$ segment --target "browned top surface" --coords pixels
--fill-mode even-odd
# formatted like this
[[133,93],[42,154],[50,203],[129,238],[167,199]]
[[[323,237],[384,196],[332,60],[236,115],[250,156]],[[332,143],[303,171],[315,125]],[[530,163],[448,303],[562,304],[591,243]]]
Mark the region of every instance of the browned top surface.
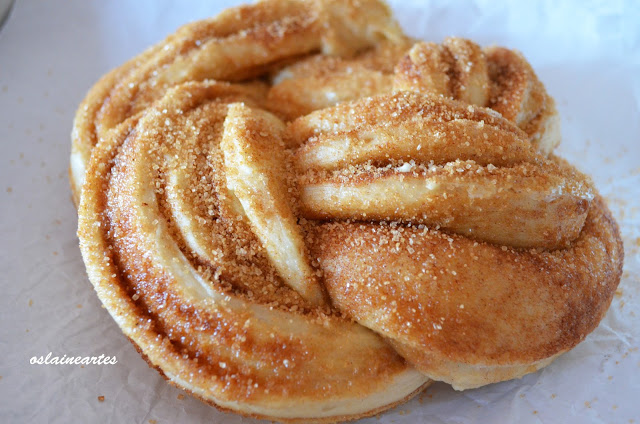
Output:
[[[410,349],[461,364],[491,366],[533,363],[573,347],[600,322],[620,278],[623,254],[617,227],[599,196],[591,201],[591,183],[567,163],[540,153],[532,140],[555,111],[552,100],[521,54],[502,48],[481,48],[468,40],[448,39],[441,45],[414,42],[401,33],[384,3],[373,0],[269,0],[227,11],[214,18],[190,24],[101,79],[88,94],[77,112],[73,135],[72,187],[79,206],[79,238],[89,276],[106,308],[149,361],[172,380],[205,399],[251,415],[272,416],[264,412],[246,412],[247,405],[275,408],[286,404],[319,405],[330,400],[363,399],[381,392],[393,397],[395,379],[417,374],[401,397],[379,399],[366,411],[339,414],[342,418],[376,412],[408,397],[428,379],[415,373]],[[314,272],[330,296],[330,304],[318,307],[306,301],[281,278],[228,186],[220,143],[230,102],[273,111],[286,135],[275,146],[288,185],[277,191],[281,203],[296,214]],[[500,202],[542,192],[558,180],[567,203],[540,202],[542,212],[528,211],[530,218],[566,218],[571,225],[558,225],[560,238],[549,237],[551,249],[516,249],[450,233],[448,215],[429,228],[417,216],[453,214],[463,202],[453,195],[448,202],[456,207],[448,210],[434,201],[402,216],[402,205],[391,204],[400,215],[378,215],[368,210],[307,210],[299,195],[311,183],[330,183],[339,189],[376,183],[401,174],[420,182],[428,177],[439,183],[450,176],[462,186],[479,181],[511,192],[492,199],[492,215],[471,203],[471,221],[477,223],[509,214],[520,207],[502,208]],[[244,130],[257,135],[264,129],[257,124]],[[392,346],[407,346],[402,358]],[[345,145],[339,160],[332,149]]]
[[310,244],[324,271],[326,286],[336,305],[366,325],[375,328],[387,337],[401,341],[455,361],[471,364],[496,365],[533,362],[573,347],[595,328],[607,309],[619,280],[624,253],[616,225],[600,197],[592,205],[586,223],[578,240],[569,248],[555,251],[537,250],[521,250],[487,244],[429,229],[423,226],[326,223],[315,228]]

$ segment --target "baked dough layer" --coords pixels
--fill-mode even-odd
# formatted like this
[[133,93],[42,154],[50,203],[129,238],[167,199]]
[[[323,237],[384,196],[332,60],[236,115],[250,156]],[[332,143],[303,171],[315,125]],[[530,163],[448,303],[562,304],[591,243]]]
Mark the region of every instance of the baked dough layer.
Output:
[[217,17],[190,24],[100,79],[80,105],[73,126],[70,180],[78,210],[80,246],[89,277],[102,303],[149,364],[174,384],[225,411],[286,422],[334,422],[371,416],[408,400],[435,379],[463,389],[519,377],[540,368],[581,341],[602,320],[621,277],[623,253],[618,227],[589,179],[552,152],[560,137],[555,103],[521,54],[499,47],[482,48],[469,40],[448,38],[443,44],[419,43],[403,34],[384,2],[376,0],[267,0],[225,11]]
[[558,355],[572,348],[596,327],[607,311],[622,272],[623,248],[616,224],[601,197],[596,196],[580,235],[569,248],[551,251],[537,249],[525,250],[486,243],[420,226],[401,226],[370,224],[324,223],[315,228],[312,249],[324,272],[326,288],[335,305],[351,315],[361,324],[384,336],[407,360],[433,379],[448,382],[458,390],[478,387],[492,382],[512,379],[534,371],[548,364]]
[[[229,103],[239,100],[250,102],[227,83],[191,83],[169,91],[157,105],[95,146],[86,176],[79,213],[79,240],[89,276],[103,304],[124,332],[144,354],[147,360],[172,382],[221,408],[252,416],[289,421],[334,421],[371,415],[411,398],[430,380],[408,364],[380,336],[326,307],[320,309],[302,298],[279,279],[255,236],[227,205],[223,190],[216,191],[209,184],[222,186],[226,183],[218,144]],[[210,159],[200,164],[196,157],[197,149]],[[209,175],[213,180],[198,184],[200,177]],[[197,248],[209,250],[204,256],[197,255]],[[175,205],[174,195],[179,194],[179,207]],[[210,210],[214,219],[204,221]],[[207,255],[215,260],[208,264]]]

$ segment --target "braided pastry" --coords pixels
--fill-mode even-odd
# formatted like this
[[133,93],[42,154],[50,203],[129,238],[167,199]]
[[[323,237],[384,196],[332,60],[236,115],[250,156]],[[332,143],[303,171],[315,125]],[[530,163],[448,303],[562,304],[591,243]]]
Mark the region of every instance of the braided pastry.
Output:
[[404,58],[398,63],[395,75],[394,88],[398,90],[410,90],[431,92],[461,100],[471,104],[489,107],[500,113],[507,119],[515,123],[527,133],[532,143],[545,153],[551,152],[560,142],[560,120],[553,98],[549,96],[530,65],[519,52],[500,47],[490,47],[482,49],[475,43],[469,40],[451,37],[446,39],[441,45],[424,42],[415,44]]
[[[578,236],[583,226],[594,190],[585,178],[570,166],[556,158],[547,159],[529,145],[525,134],[512,124],[489,110],[441,98],[427,97],[409,92],[400,92],[388,95],[381,95],[321,110],[299,118],[291,124],[290,135],[303,146],[296,153],[301,168],[312,170],[301,181],[301,212],[306,218],[370,219],[434,225],[485,241],[519,247],[538,247],[555,248],[567,245]],[[372,165],[385,163],[390,164],[380,169]]]
[[298,165],[309,170],[300,177],[300,206],[302,217],[334,221],[315,226],[309,237],[313,258],[317,257],[332,304],[363,325],[384,336],[405,359],[432,379],[448,382],[456,389],[466,389],[517,377],[538,370],[583,339],[603,318],[620,278],[623,253],[617,227],[602,200],[586,177],[558,157],[547,158],[528,143],[523,131],[488,109],[474,108],[460,102],[408,92],[368,98],[315,112],[293,122],[289,130],[293,138],[310,138],[297,150]]
[[[242,6],[226,10],[216,17],[186,25],[160,43],[103,77],[90,91],[78,109],[72,135],[71,181],[76,205],[79,200],[79,192],[92,147],[109,132],[128,119],[135,116],[161,97],[167,89],[179,83],[209,79],[240,81],[259,76],[281,63],[293,58],[318,51],[330,55],[351,55],[384,39],[395,40],[405,39],[386,5],[376,0],[265,0],[249,6]],[[266,88],[260,81],[249,82],[256,92]]]
[[[79,212],[80,245],[89,277],[105,307],[148,362],[170,381],[217,407],[245,415],[289,422],[333,422],[373,415],[409,399],[435,379],[461,390],[518,377],[541,368],[580,342],[602,320],[620,279],[623,253],[617,226],[590,180],[551,152],[546,133],[517,117],[554,104],[542,87],[545,107],[530,100],[513,116],[490,100],[516,96],[492,93],[496,84],[507,88],[506,71],[473,72],[437,89],[438,63],[414,62],[411,55],[423,47],[402,34],[385,5],[376,0],[268,0],[227,11],[212,19],[191,24],[102,78],[81,103],[72,134],[71,181]],[[472,48],[477,66],[491,69],[498,56]]]
[[358,54],[354,57],[343,57],[318,54],[291,64],[272,76],[272,86],[268,92],[267,107],[285,120],[291,120],[316,110],[331,106],[341,102],[394,91],[394,66],[412,45],[412,40],[406,37],[399,37],[392,42],[382,42],[373,47]]

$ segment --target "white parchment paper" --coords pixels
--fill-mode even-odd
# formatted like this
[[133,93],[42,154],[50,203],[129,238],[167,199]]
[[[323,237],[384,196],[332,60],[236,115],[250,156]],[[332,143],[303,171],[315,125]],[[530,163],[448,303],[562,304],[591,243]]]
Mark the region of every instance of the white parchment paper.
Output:
[[[77,221],[67,182],[70,131],[75,108],[91,85],[106,72],[189,21],[210,16],[239,1],[98,0],[18,1],[0,35],[0,328],[0,423],[251,423],[257,421],[222,413],[170,386],[141,359],[97,299],[87,279],[75,235]],[[640,423],[640,136],[640,6],[633,0],[512,2],[501,4],[494,1],[395,1],[391,3],[408,34],[439,42],[447,35],[467,36],[482,44],[498,44],[522,50],[557,101],[563,120],[563,142],[558,152],[590,175],[607,198],[624,234],[626,257],[623,280],[605,320],[582,344],[540,372],[515,380],[460,393],[438,383],[409,403],[363,423]],[[49,354],[60,356],[117,356],[117,365],[30,365],[30,357]]]

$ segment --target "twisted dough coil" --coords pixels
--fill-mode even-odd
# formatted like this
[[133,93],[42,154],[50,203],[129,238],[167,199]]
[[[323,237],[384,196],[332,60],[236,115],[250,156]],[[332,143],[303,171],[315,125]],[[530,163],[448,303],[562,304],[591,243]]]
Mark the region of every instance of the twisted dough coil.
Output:
[[[142,111],[164,95],[168,88],[184,82],[211,79],[231,81],[240,81],[259,76],[281,63],[303,55],[319,51],[328,55],[351,55],[382,40],[404,40],[404,36],[384,3],[372,0],[266,0],[254,4],[224,10],[219,16],[185,25],[162,42],[104,76],[89,92],[79,107],[72,134],[72,154],[70,174],[74,199],[77,205],[84,174],[93,146],[119,125]],[[251,83],[257,91],[267,88],[260,82]]]
[[[492,110],[430,94],[431,89],[396,90],[397,66],[412,42],[399,31],[385,6],[376,1],[271,1],[227,11],[215,19],[186,26],[157,46],[107,75],[92,89],[78,111],[74,128],[71,179],[79,207],[79,238],[88,274],[103,304],[151,365],[173,382],[213,405],[246,415],[287,421],[330,422],[375,414],[410,398],[435,378],[462,390],[534,372],[582,340],[600,322],[620,279],[623,253],[617,226],[589,180],[565,162],[532,145],[530,134]],[[302,81],[315,81],[297,105],[286,101],[288,90],[304,88]],[[223,66],[234,48],[243,52],[231,70]],[[383,83],[369,91],[362,83],[375,73]],[[316,90],[338,93],[313,103]],[[319,63],[331,65],[321,77],[313,71]],[[318,50],[338,54],[300,57]],[[353,24],[340,16],[364,15]],[[251,78],[270,74],[272,84]]]
[[146,111],[137,123],[122,127],[107,141],[96,146],[87,174],[80,207],[79,237],[88,272],[102,301],[122,329],[154,366],[173,382],[220,407],[249,415],[282,419],[343,419],[376,413],[410,397],[429,380],[403,361],[380,337],[327,308],[314,307],[281,282],[253,233],[237,215],[229,199],[224,199],[224,174],[219,144],[228,103],[241,100],[250,104],[250,98],[237,87],[215,82],[197,84],[192,82],[172,90],[155,106]]
[[433,379],[447,382],[457,389],[466,389],[521,376],[539,369],[583,339],[600,322],[609,305],[622,271],[623,251],[617,225],[589,180],[566,162],[554,156],[548,158],[528,142],[525,133],[493,111],[452,100],[409,92],[400,92],[372,97],[317,111],[291,122],[288,135],[301,146],[294,156],[300,173],[300,214],[306,218],[335,221],[315,226],[308,243],[323,272],[325,286],[334,306],[387,339],[406,360]]
[[546,153],[550,152],[560,143],[560,120],[553,98],[548,94],[529,63],[519,52],[501,47],[492,46],[483,49],[471,40],[449,37],[441,44],[423,42],[415,44],[408,53],[397,65],[395,75],[394,88],[398,90],[412,90],[432,92],[461,100],[474,105],[490,107],[500,113],[507,119],[515,123],[528,134],[533,144]]
[[[371,219],[436,225],[478,239],[511,246],[556,248],[568,245],[581,231],[593,193],[590,183],[571,166],[554,157],[549,159],[531,146],[521,130],[492,111],[445,99],[407,92],[381,95],[317,111],[296,120],[290,125],[290,135],[295,143],[303,144],[296,154],[301,171],[312,169],[301,180],[301,212],[306,218]],[[379,168],[372,165],[397,164]]]
[[394,66],[406,53],[414,41],[406,37],[399,37],[392,41],[381,42],[370,49],[362,52],[353,57],[330,56],[318,54],[294,63],[275,73],[272,77],[272,86],[268,92],[267,107],[285,120],[291,120],[317,110],[343,102],[394,91]]

